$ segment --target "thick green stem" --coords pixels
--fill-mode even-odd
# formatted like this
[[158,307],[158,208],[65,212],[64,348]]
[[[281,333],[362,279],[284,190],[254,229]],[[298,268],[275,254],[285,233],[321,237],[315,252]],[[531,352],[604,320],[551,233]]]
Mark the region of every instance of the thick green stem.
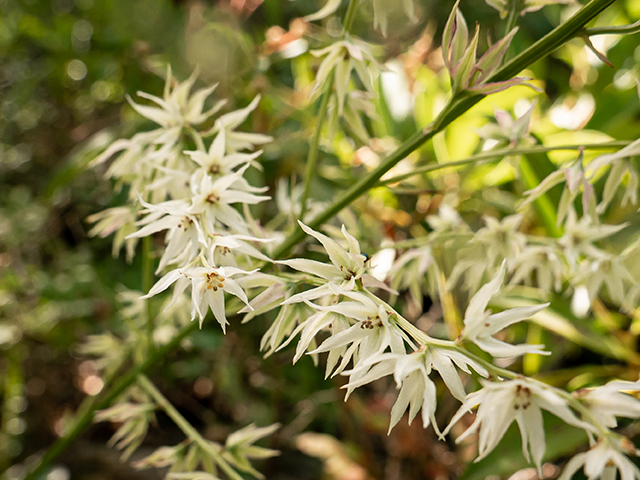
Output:
[[165,412],[191,441],[195,442],[202,450],[208,453],[218,466],[227,474],[230,479],[239,480],[243,480],[243,477],[236,472],[222,456],[219,452],[224,448],[220,445],[206,440],[199,433],[178,411],[155,386],[145,375],[141,374],[137,378],[138,385],[148,394],[152,397],[157,405],[165,411]]
[[198,328],[198,322],[192,322],[181,330],[170,342],[160,347],[142,363],[134,366],[115,382],[105,395],[99,398],[95,397],[94,402],[76,420],[72,428],[62,437],[57,440],[47,451],[35,468],[23,480],[35,480],[41,476],[52,461],[72,444],[75,438],[91,424],[95,411],[105,408],[127,388],[133,384],[139,374],[147,371],[162,360],[179,345],[181,341]]
[[565,145],[548,147],[542,146],[536,146],[524,148],[512,148],[486,151],[460,160],[438,164],[431,164],[417,167],[410,172],[379,181],[377,186],[382,186],[399,182],[416,175],[453,167],[499,160],[505,156],[514,155],[524,155],[538,153],[545,153],[553,151],[568,150],[605,150],[623,148],[631,143],[627,141],[613,141],[604,143]]
[[[380,165],[350,188],[321,213],[308,223],[310,227],[316,229],[367,191],[375,186],[380,178],[400,161],[422,145],[485,97],[482,95],[473,95],[464,93],[452,98],[445,108],[429,126],[413,135],[388,157],[383,160]],[[486,82],[490,83],[509,80],[538,60],[546,56],[581,32],[585,25],[617,0],[593,0],[567,21],[558,27],[496,71]],[[274,252],[274,258],[281,258],[287,255],[293,247],[299,243],[304,237],[304,233],[300,228],[296,228]]]

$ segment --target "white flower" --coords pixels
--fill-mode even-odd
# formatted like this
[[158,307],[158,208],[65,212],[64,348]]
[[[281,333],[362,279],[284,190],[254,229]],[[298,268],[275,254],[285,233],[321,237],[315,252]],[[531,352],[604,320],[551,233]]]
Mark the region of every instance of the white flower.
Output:
[[207,111],[203,111],[205,101],[215,89],[217,85],[198,90],[190,97],[190,91],[196,80],[198,73],[197,68],[185,82],[179,83],[173,86],[175,82],[169,66],[164,91],[163,98],[148,94],[144,92],[138,92],[139,96],[152,101],[158,105],[158,107],[147,106],[136,104],[128,97],[129,102],[138,113],[155,122],[165,129],[181,128],[184,126],[199,125],[215,113],[223,106],[224,102],[218,102],[214,107]]
[[187,155],[210,175],[214,178],[231,174],[233,173],[235,168],[251,162],[262,154],[262,150],[250,154],[238,153],[226,154],[225,139],[225,130],[221,129],[216,136],[207,152],[202,144],[202,148],[194,151],[184,151]]
[[591,426],[579,420],[569,408],[564,400],[550,388],[546,388],[539,384],[523,378],[499,383],[480,380],[484,388],[468,395],[459,409],[443,433],[444,436],[449,432],[452,426],[474,407],[478,406],[477,414],[474,423],[456,440],[457,444],[471,435],[478,433],[478,456],[476,462],[486,457],[497,445],[512,422],[516,420],[522,436],[523,454],[528,461],[532,458],[540,473],[541,463],[545,450],[544,428],[541,409],[547,410],[570,425],[591,430]]
[[323,285],[292,296],[284,302],[291,303],[316,299],[326,295],[354,290],[357,280],[362,280],[365,270],[365,264],[367,257],[361,253],[358,241],[346,231],[346,227],[342,226],[342,232],[348,244],[348,251],[337,242],[323,234],[315,231],[299,221],[301,228],[307,233],[321,242],[330,258],[332,265],[308,259],[293,259],[275,262],[283,264],[300,271],[314,275],[325,281]]
[[163,230],[169,230],[167,236],[167,245],[159,264],[157,272],[162,271],[166,265],[177,262],[185,264],[191,262],[198,254],[200,247],[206,243],[205,237],[197,217],[191,214],[187,203],[180,200],[170,201],[157,205],[150,204],[139,198],[145,208],[142,213],[148,213],[147,217],[136,223],[143,228],[125,238],[142,238]]
[[227,321],[225,311],[224,291],[239,298],[250,308],[247,296],[241,286],[230,276],[241,275],[250,275],[258,270],[246,271],[233,267],[206,267],[195,267],[184,269],[176,269],[168,273],[157,282],[146,295],[140,298],[148,298],[165,290],[175,282],[179,282],[174,292],[174,297],[186,289],[188,283],[180,280],[187,279],[191,281],[192,295],[192,322],[199,315],[201,327],[209,308],[225,333]]
[[450,289],[459,279],[464,274],[466,288],[471,292],[475,292],[485,274],[493,275],[500,259],[506,259],[507,265],[510,269],[525,247],[526,241],[525,235],[518,231],[523,215],[512,215],[504,218],[500,221],[488,216],[483,217],[486,226],[478,230],[462,254],[462,258],[456,264],[452,271],[447,284]]
[[127,239],[128,234],[133,233],[135,229],[136,214],[134,209],[130,207],[125,206],[121,207],[116,207],[107,209],[87,217],[87,221],[95,224],[88,233],[91,236],[97,235],[104,238],[115,232],[117,232],[113,241],[112,254],[114,257],[118,255],[122,247],[125,246],[126,255],[127,261],[131,261],[134,255],[137,239]]
[[231,465],[238,469],[251,474],[256,478],[264,478],[260,473],[251,466],[249,459],[253,458],[264,459],[279,455],[280,452],[276,450],[253,445],[256,441],[274,433],[281,425],[276,423],[266,427],[256,427],[255,424],[251,424],[229,435],[225,443],[225,447],[222,451],[222,457],[226,459]]
[[603,284],[606,285],[609,296],[613,301],[620,305],[624,302],[627,290],[626,285],[635,286],[635,281],[627,268],[628,263],[633,262],[626,254],[618,255],[613,255],[607,252],[601,251],[597,258],[586,258],[579,263],[578,271],[574,280],[574,283],[579,285],[584,284],[588,291],[590,300],[595,298],[600,290]]
[[225,148],[228,153],[235,153],[242,150],[251,150],[257,145],[265,144],[273,141],[272,137],[262,134],[233,131],[237,128],[247,119],[249,115],[257,106],[261,98],[258,94],[247,107],[230,112],[219,117],[216,121],[211,131],[206,133],[205,136],[209,133],[216,133],[222,130],[225,130]]
[[393,373],[396,385],[400,392],[392,410],[389,431],[396,425],[409,405],[410,410],[409,419],[410,424],[421,407],[423,424],[425,428],[431,423],[438,429],[433,417],[435,412],[436,404],[435,386],[429,377],[433,369],[437,370],[448,388],[455,397],[462,401],[465,396],[464,387],[455,366],[470,375],[470,367],[483,376],[488,376],[488,372],[480,365],[462,354],[452,349],[435,347],[424,347],[409,355],[402,353],[381,353],[371,357],[361,365],[344,374],[350,376],[349,383],[342,388],[347,388],[347,398],[355,388]]
[[497,276],[490,282],[482,287],[471,300],[465,314],[464,322],[465,326],[461,334],[461,339],[472,341],[483,350],[495,357],[511,357],[529,353],[546,354],[541,350],[545,345],[512,345],[493,338],[494,334],[510,325],[528,318],[550,305],[546,304],[526,307],[517,307],[493,315],[490,310],[486,310],[487,305],[490,300],[499,290],[503,282],[506,270],[506,265],[504,261]]
[[592,413],[601,423],[610,428],[618,427],[616,417],[636,418],[640,418],[640,400],[632,396],[621,392],[636,392],[640,390],[640,380],[635,382],[613,381],[603,386],[592,389],[584,389],[576,391],[573,395],[580,399],[589,409]]
[[598,225],[594,224],[589,216],[583,216],[578,222],[576,212],[571,208],[568,212],[563,235],[558,242],[563,249],[567,261],[571,267],[575,267],[581,255],[585,255],[589,257],[596,258],[601,257],[603,252],[592,243],[614,234],[628,225],[627,223],[619,225]]
[[432,423],[435,430],[439,433],[435,417],[435,413],[437,402],[435,385],[428,375],[427,367],[424,360],[424,356],[420,351],[411,355],[388,353],[381,354],[370,359],[370,363],[376,363],[370,369],[362,368],[343,373],[350,375],[350,382],[342,388],[348,388],[345,400],[355,388],[393,373],[397,388],[399,392],[398,397],[391,411],[389,432],[399,421],[409,406],[409,425],[421,409],[423,427],[427,428]]
[[612,166],[604,188],[602,201],[598,206],[598,213],[603,213],[611,201],[616,191],[622,184],[622,179],[626,172],[628,179],[626,191],[620,204],[623,207],[630,201],[635,204],[638,200],[638,190],[639,176],[634,164],[630,159],[636,156],[640,155],[640,138],[617,152],[609,154],[602,155],[593,160],[587,167],[593,171],[591,177],[595,176],[597,170],[605,166]]
[[410,342],[404,333],[391,318],[394,313],[386,309],[384,304],[376,302],[364,294],[356,292],[346,292],[342,294],[354,301],[344,301],[325,307],[309,303],[311,307],[319,311],[337,314],[356,321],[356,323],[326,339],[319,347],[310,353],[332,352],[343,347],[347,347],[345,351],[341,353],[342,361],[333,374],[333,376],[343,371],[352,357],[354,358],[354,369],[361,362],[382,353],[389,347],[393,353],[405,353],[404,341]]
[[209,241],[207,246],[208,254],[207,258],[209,262],[216,265],[233,266],[237,266],[236,257],[240,254],[258,259],[267,262],[273,261],[248,242],[268,243],[273,241],[273,239],[268,239],[258,238],[246,235],[234,234],[230,235],[218,234],[214,234],[209,236]]
[[246,165],[236,172],[219,178],[215,180],[201,170],[195,173],[192,179],[192,186],[193,196],[190,210],[191,214],[201,214],[204,227],[209,235],[217,232],[216,223],[219,222],[229,227],[244,231],[246,222],[240,214],[231,204],[236,203],[255,204],[269,199],[269,196],[258,196],[248,192],[231,188],[242,176],[244,172],[250,165]]
[[318,69],[315,81],[310,93],[311,96],[321,91],[321,87],[325,85],[330,72],[335,71],[334,85],[337,99],[337,114],[342,117],[345,104],[350,87],[352,70],[356,72],[366,91],[370,93],[374,92],[373,82],[380,69],[370,50],[370,46],[362,41],[351,38],[347,40],[338,41],[323,49],[309,52],[317,57],[325,57]]
[[489,123],[478,130],[479,136],[486,140],[484,149],[491,148],[497,148],[514,147],[521,144],[528,145],[536,142],[531,136],[527,134],[532,113],[536,103],[532,103],[529,109],[522,115],[515,119],[506,111],[495,108],[494,113],[497,123]]
[[557,251],[553,246],[543,245],[528,245],[519,256],[515,258],[514,269],[513,275],[509,283],[514,284],[522,282],[526,285],[530,285],[533,283],[532,279],[535,273],[535,283],[538,288],[546,292],[554,291],[558,292],[562,289],[563,269],[563,263]]
[[598,478],[609,479],[616,479],[616,470],[620,471],[620,480],[631,480],[640,479],[640,470],[624,455],[623,450],[628,454],[638,455],[638,452],[633,445],[628,439],[624,438],[617,445],[610,439],[600,441],[588,451],[576,455],[568,462],[558,480],[569,480],[577,471],[582,466],[584,466],[584,472],[589,480],[594,480]]

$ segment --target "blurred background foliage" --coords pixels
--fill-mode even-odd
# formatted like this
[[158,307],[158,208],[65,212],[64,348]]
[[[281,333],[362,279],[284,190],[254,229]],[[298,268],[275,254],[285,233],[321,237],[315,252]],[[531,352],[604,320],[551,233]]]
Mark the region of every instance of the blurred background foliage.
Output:
[[[22,461],[51,444],[86,394],[95,394],[102,388],[95,363],[78,352],[77,344],[88,335],[108,331],[124,335],[128,327],[119,315],[116,300],[122,288],[141,289],[140,261],[111,256],[111,239],[89,237],[86,216],[122,202],[109,183],[85,165],[110,142],[149,127],[124,100],[139,90],[160,94],[166,65],[171,64],[177,77],[184,80],[197,65],[201,84],[219,83],[216,96],[229,99],[228,110],[245,105],[259,92],[264,97],[246,129],[271,134],[276,140],[265,149],[261,179],[273,192],[280,181],[301,178],[317,107],[307,99],[319,61],[307,50],[326,46],[340,26],[330,22],[323,28],[298,19],[319,9],[322,2],[314,0],[190,0],[0,0],[0,395],[2,399],[0,434],[0,471]],[[385,381],[357,392],[344,404],[340,378],[327,380],[308,356],[292,368],[290,348],[263,360],[258,344],[269,322],[261,318],[242,326],[235,320],[226,336],[210,321],[151,375],[175,406],[209,438],[223,440],[230,432],[249,423],[285,425],[270,442],[285,453],[258,467],[269,479],[466,478],[505,477],[526,466],[519,453],[520,442],[505,440],[493,456],[463,472],[474,452],[437,439],[431,430],[402,422],[387,437],[388,413],[396,395]],[[477,129],[493,118],[493,108],[522,112],[522,100],[537,99],[533,134],[546,145],[639,138],[640,114],[635,85],[640,76],[638,35],[597,38],[596,46],[606,53],[615,68],[604,66],[576,39],[528,71],[544,94],[520,86],[483,101],[431,142],[396,167],[392,173],[399,174],[428,161],[444,162],[469,156],[483,147]],[[371,28],[373,14],[370,1],[361,5],[353,33],[377,45],[376,55],[389,69],[378,84],[377,117],[364,120],[373,138],[368,146],[337,132],[322,151],[312,197],[326,200],[376,164],[381,156],[432,120],[450,90],[439,50],[441,32],[453,1],[421,0],[416,1],[418,23],[409,22],[400,9],[391,13],[388,38]],[[382,237],[396,241],[425,233],[425,217],[436,212],[447,188],[459,188],[461,214],[474,227],[481,225],[481,214],[514,214],[516,197],[525,189],[505,160],[463,172],[444,171],[433,176],[413,178],[405,189],[375,188],[340,219],[354,228],[367,251],[376,251]],[[593,377],[637,372],[640,365],[636,351],[640,320],[624,318],[604,307],[595,320],[577,319],[573,337],[553,318],[536,333],[557,354],[529,366],[530,372],[562,386],[571,378],[574,389],[589,383]],[[136,472],[103,445],[114,430],[108,424],[95,425],[58,462],[49,479],[160,478],[154,471]],[[564,8],[552,7],[525,17],[511,50],[520,51],[559,24]],[[493,39],[501,37],[503,27],[495,11],[480,1],[462,2],[461,8],[470,23],[477,20]],[[180,441],[181,433],[160,413],[141,452]],[[620,0],[597,20],[599,25],[626,24],[640,17],[640,2]],[[558,448],[548,448],[549,461],[560,457],[586,441],[569,428],[556,427]],[[614,220],[639,222],[630,209],[611,208],[607,215]],[[439,421],[444,423],[458,406],[442,401]],[[572,157],[560,151],[545,158],[552,165]],[[276,206],[258,212],[265,223],[276,216]]]

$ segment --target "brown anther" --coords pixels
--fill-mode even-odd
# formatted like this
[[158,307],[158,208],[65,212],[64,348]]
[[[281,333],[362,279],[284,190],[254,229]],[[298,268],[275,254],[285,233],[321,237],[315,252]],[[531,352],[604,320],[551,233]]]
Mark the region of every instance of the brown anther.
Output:
[[215,203],[219,201],[220,199],[220,197],[215,194],[213,192],[208,195],[207,196],[205,199],[208,203]]

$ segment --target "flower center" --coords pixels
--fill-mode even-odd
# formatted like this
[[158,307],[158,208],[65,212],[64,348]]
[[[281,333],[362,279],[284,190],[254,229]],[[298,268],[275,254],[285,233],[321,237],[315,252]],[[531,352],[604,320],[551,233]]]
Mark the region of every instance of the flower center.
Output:
[[220,197],[213,192],[211,192],[206,196],[205,201],[209,203],[215,203],[219,201],[220,199]]
[[527,387],[521,385],[517,385],[516,389],[516,393],[514,403],[514,409],[517,410],[521,408],[525,411],[531,404],[531,390]]
[[356,277],[356,273],[352,271],[352,269],[345,268],[343,265],[340,265],[340,269],[343,275],[346,280],[350,280],[354,277]]
[[176,227],[181,228],[185,231],[186,231],[190,228],[193,223],[192,219],[186,216],[184,216],[178,226]]
[[210,290],[216,291],[220,288],[223,288],[223,284],[226,279],[220,275],[216,272],[206,274],[206,288]]
[[360,325],[361,330],[362,329],[373,329],[376,327],[382,327],[383,325],[379,315],[374,316],[376,317],[370,316],[368,316],[367,319],[362,321]]

